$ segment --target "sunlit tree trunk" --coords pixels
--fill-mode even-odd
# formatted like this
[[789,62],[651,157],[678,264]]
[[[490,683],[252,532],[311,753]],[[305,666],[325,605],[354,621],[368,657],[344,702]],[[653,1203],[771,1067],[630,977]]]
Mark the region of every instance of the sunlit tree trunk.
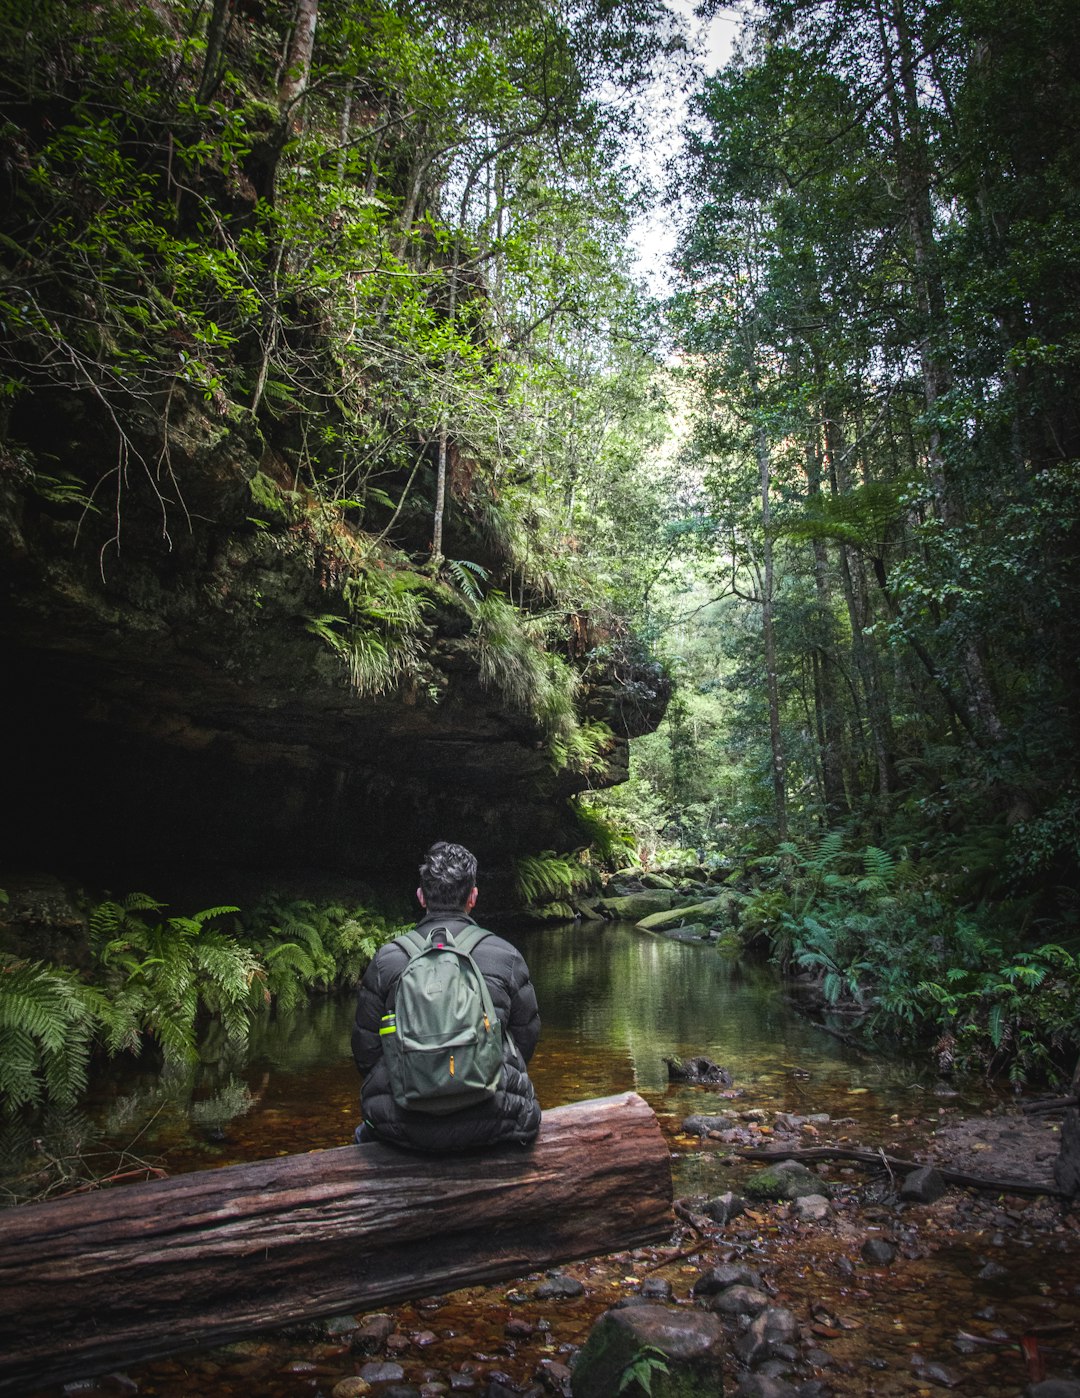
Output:
[[278,105],[284,117],[288,118],[293,108],[306,91],[310,76],[318,14],[318,0],[297,0],[294,23],[288,47],[283,76],[278,93]]

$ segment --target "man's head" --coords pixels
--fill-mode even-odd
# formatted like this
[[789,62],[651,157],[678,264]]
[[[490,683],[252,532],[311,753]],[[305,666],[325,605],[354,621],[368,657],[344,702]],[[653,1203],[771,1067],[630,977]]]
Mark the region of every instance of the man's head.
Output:
[[469,912],[475,903],[477,894],[476,882],[477,862],[474,856],[462,846],[446,842],[438,842],[429,849],[420,868],[420,886],[417,890],[418,899],[429,912]]

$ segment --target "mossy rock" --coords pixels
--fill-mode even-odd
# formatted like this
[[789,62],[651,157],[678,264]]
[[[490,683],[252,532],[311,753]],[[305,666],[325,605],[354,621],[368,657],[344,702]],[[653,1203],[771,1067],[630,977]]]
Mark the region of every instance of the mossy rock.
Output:
[[711,925],[725,905],[725,899],[721,897],[660,911],[653,911],[638,920],[637,925],[643,930],[661,932],[696,923]]
[[830,1187],[816,1174],[800,1162],[788,1160],[764,1168],[746,1182],[744,1192],[749,1197],[760,1200],[787,1201],[812,1195],[830,1196]]
[[[640,1398],[647,1393],[653,1398],[722,1398],[721,1366],[727,1343],[723,1324],[715,1314],[699,1310],[677,1310],[659,1305],[644,1304],[608,1311],[598,1319],[573,1365],[571,1388],[574,1398],[618,1398],[619,1394]],[[635,1364],[647,1381],[647,1385],[633,1376]]]
[[678,898],[677,894],[670,890],[652,890],[599,900],[598,906],[610,916],[617,919],[638,922],[652,914],[668,910]]
[[640,875],[640,880],[646,889],[667,889],[674,890],[677,886],[676,880],[669,875],[657,872],[649,872]]

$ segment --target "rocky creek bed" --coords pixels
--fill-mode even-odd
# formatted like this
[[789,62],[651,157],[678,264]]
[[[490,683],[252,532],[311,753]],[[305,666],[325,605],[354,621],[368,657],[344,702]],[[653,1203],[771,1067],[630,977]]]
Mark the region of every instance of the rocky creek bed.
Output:
[[[711,1115],[664,1121],[674,1154],[698,1154],[731,1169],[732,1190],[678,1198],[675,1229],[667,1244],[576,1264],[508,1286],[476,1288],[424,1299],[378,1314],[347,1316],[152,1363],[126,1373],[42,1391],[40,1398],[67,1394],[226,1395],[419,1398],[462,1392],[485,1398],[544,1398],[572,1393],[572,1366],[598,1318],[613,1308],[642,1307],[634,1322],[638,1345],[649,1344],[650,1324],[668,1333],[672,1317],[710,1351],[712,1367],[684,1392],[738,1394],[745,1398],[822,1398],[831,1395],[928,1395],[945,1390],[988,1398],[1076,1398],[1080,1393],[1080,1213],[1052,1195],[951,1186],[919,1203],[900,1196],[904,1178],[894,1169],[834,1157],[801,1165],[786,1198],[763,1198],[760,1183],[775,1167],[746,1159],[744,1151],[766,1149],[779,1158],[809,1149],[874,1150],[969,1174],[1051,1188],[1061,1118],[1003,1109],[977,1116],[939,1105],[936,1125],[895,1118],[887,1140],[854,1139],[845,1119],[764,1111],[710,1095],[701,1099]],[[575,1398],[607,1398],[601,1383],[583,1392],[580,1375]],[[654,1393],[663,1393],[668,1379],[654,1362],[651,1372]]]

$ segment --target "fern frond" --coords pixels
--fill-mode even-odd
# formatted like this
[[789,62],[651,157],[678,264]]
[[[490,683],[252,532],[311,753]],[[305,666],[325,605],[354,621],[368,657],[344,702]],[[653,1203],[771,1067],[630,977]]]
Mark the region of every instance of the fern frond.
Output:
[[468,560],[446,559],[443,564],[453,580],[454,584],[470,604],[477,607],[483,600],[483,594],[477,583],[477,579],[486,583],[490,577],[488,571],[478,564]]

